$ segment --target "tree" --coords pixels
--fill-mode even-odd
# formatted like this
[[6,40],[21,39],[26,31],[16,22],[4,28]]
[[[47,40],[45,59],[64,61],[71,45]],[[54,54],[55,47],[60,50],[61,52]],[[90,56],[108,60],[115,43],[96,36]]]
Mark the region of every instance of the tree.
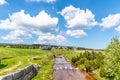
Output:
[[116,38],[113,38],[111,42],[108,46],[106,50],[106,55],[105,62],[103,67],[105,67],[101,70],[104,70],[104,73],[101,74],[105,74],[101,76],[103,76],[107,78],[105,79],[112,80],[120,80],[120,42],[118,37],[114,37]]

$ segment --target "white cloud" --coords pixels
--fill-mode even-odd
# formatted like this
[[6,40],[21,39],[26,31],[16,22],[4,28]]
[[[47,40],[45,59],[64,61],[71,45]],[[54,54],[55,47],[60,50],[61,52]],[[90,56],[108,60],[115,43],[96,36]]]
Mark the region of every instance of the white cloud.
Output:
[[52,17],[47,13],[43,10],[41,12],[40,11],[38,15],[34,16],[30,16],[30,14],[25,14],[24,10],[19,11],[21,12],[16,12],[11,15],[8,16],[10,17],[4,20],[0,20],[0,29],[3,30],[11,30],[11,32],[7,35],[2,37],[2,39],[11,41],[16,42],[23,42],[24,39],[29,38],[31,37],[29,36],[32,36],[31,32],[36,31],[42,32],[45,33],[49,33],[47,32],[51,33],[49,32],[54,31],[56,30],[56,26],[58,23],[58,18],[54,17]]
[[16,31],[11,31],[8,35],[4,36],[2,36],[2,39],[7,40],[9,40],[13,42],[14,43],[19,43],[23,42],[24,39],[27,39],[32,38],[32,35],[25,31],[21,30],[14,30]]
[[56,42],[60,44],[68,42],[67,41],[67,40],[64,36],[60,35],[57,35],[56,38]]
[[36,16],[30,16],[30,14],[25,14],[24,10],[20,10],[22,11],[14,13],[13,14],[9,16],[10,17],[4,20],[0,20],[0,29],[2,29],[9,30],[7,29],[12,30],[16,30],[21,29],[26,30],[24,29],[29,30],[39,30],[44,32],[45,31],[55,30],[56,28],[57,23],[58,25],[58,18],[54,17],[52,17],[47,13],[43,10]]
[[76,38],[80,38],[87,35],[83,30],[67,30],[66,33],[68,35]]
[[120,33],[120,25],[116,28],[114,29]]
[[54,34],[48,33],[43,33],[38,31],[34,31],[33,33],[39,36],[36,42],[35,40],[35,43],[47,43],[47,44],[51,43],[55,43],[62,44],[67,42],[67,40],[64,36],[60,35],[56,35],[56,37]]
[[56,1],[57,0],[25,0],[28,2],[41,2],[52,3]]
[[115,14],[113,15],[109,14],[111,15],[106,16],[108,17],[102,18],[102,22],[100,23],[100,27],[101,26],[106,29],[107,29],[118,26],[119,24],[120,26],[120,14]]
[[17,27],[16,23],[11,22],[10,19],[5,19],[7,20],[0,20],[0,29],[4,30],[2,29],[7,30],[12,30],[19,29],[19,26]]
[[0,0],[0,5],[3,5],[7,3],[6,0]]
[[98,24],[97,23],[95,20],[95,17],[93,13],[89,10],[88,9],[84,10],[82,10],[79,8],[75,8],[75,7],[71,5],[66,7],[59,13],[65,18],[63,19],[65,19],[67,23],[66,24],[67,28],[90,28]]

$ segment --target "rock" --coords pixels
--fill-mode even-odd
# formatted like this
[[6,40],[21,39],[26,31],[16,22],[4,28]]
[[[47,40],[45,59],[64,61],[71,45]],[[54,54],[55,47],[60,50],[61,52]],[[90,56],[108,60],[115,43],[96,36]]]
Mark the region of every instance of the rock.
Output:
[[2,77],[0,80],[14,80],[13,77],[13,75],[12,74],[8,74],[8,75]]

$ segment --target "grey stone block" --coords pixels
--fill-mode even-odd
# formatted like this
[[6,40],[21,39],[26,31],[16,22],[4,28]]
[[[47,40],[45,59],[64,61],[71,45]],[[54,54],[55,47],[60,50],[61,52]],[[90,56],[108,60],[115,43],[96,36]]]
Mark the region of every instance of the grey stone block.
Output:
[[13,80],[13,75],[11,74],[9,74],[3,77],[1,78],[3,79],[0,79],[1,80]]
[[24,76],[24,70],[19,70],[21,71],[18,71],[14,73],[13,72],[13,76],[14,80],[18,79]]
[[25,74],[29,74],[27,73],[31,72],[31,70],[35,67],[32,65],[29,66],[24,69],[25,70]]
[[35,69],[37,68],[33,65],[31,65],[23,69],[13,73],[9,74],[5,76],[1,76],[0,79],[1,80],[30,80],[37,74],[38,70],[39,69]]

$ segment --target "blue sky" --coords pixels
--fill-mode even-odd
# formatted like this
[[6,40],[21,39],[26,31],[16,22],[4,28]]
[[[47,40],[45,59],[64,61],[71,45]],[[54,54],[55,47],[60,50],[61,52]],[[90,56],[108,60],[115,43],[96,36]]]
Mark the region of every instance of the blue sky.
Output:
[[57,45],[76,46],[85,47],[89,48],[102,49],[106,48],[106,47],[109,43],[113,37],[118,36],[120,35],[120,0],[103,0],[105,1],[99,0],[0,0],[0,43],[20,43],[31,44],[35,43],[44,44],[53,44]]

